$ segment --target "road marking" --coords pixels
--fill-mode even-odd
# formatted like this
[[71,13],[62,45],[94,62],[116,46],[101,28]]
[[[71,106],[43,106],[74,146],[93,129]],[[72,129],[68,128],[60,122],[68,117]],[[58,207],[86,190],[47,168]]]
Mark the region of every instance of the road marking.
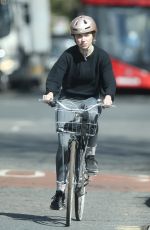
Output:
[[11,127],[11,132],[14,132],[15,133],[20,131],[20,127],[18,126],[15,126]]
[[146,175],[139,175],[137,176],[139,181],[144,182],[149,182],[150,180],[150,176]]
[[142,230],[142,228],[138,226],[120,226],[116,229],[119,230]]
[[34,125],[34,122],[33,122],[29,120],[22,120],[14,122],[14,124],[11,128],[11,132],[19,132],[22,128],[23,127],[29,127]]
[[24,171],[22,170],[16,171],[8,169],[3,169],[5,170],[0,170],[0,176],[3,177],[8,177],[23,178],[33,178],[44,177],[45,175],[45,173],[41,171]]
[[140,226],[142,227],[136,226],[120,226],[116,229],[119,230],[150,230],[150,225],[145,225],[147,226]]

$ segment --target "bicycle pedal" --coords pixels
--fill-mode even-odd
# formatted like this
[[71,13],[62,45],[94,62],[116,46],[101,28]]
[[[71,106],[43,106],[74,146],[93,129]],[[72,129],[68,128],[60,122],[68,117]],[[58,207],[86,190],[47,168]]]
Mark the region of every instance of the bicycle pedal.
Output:
[[84,182],[84,187],[88,185],[89,184],[89,180],[88,180]]
[[81,192],[81,191],[77,193],[78,197],[84,196],[86,193],[85,192]]
[[80,188],[76,188],[76,193],[78,196],[79,197],[80,197],[84,195],[85,195],[85,191],[81,190],[83,189],[79,187]]

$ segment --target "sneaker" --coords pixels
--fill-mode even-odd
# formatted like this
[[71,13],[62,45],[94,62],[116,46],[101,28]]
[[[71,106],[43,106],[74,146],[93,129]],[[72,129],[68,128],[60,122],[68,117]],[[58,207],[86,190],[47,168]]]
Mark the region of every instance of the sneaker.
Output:
[[89,173],[97,173],[98,171],[98,163],[95,159],[95,156],[93,155],[88,155],[86,158],[86,168]]
[[56,194],[51,198],[53,199],[51,203],[50,208],[54,210],[62,210],[65,206],[65,194],[61,191],[57,190],[59,191],[56,191]]

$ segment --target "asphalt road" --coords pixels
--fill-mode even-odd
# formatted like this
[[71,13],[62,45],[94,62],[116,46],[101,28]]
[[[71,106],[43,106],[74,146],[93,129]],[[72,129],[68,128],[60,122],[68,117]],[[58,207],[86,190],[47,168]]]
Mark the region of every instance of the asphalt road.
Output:
[[[55,154],[57,147],[57,136],[55,132],[54,116],[54,110],[44,104],[37,102],[42,95],[38,94],[20,94],[13,92],[0,94],[0,230],[29,230],[65,229],[65,210],[60,212],[50,210],[49,207],[50,200],[55,191]],[[97,150],[97,157],[99,164],[100,172],[96,177],[92,178],[90,184],[87,189],[84,218],[80,223],[73,220],[70,229],[103,230],[147,230],[150,223],[150,117],[150,106],[149,108],[150,95],[132,95],[118,95],[115,100],[116,108],[104,110],[100,120],[99,140]]]

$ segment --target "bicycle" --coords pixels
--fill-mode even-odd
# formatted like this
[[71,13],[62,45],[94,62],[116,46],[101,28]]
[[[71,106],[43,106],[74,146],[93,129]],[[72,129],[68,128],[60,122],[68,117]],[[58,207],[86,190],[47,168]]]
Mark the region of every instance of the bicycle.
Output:
[[66,214],[66,226],[70,226],[71,224],[72,213],[73,199],[74,195],[75,212],[75,216],[77,221],[81,221],[83,216],[86,190],[85,188],[88,184],[90,175],[86,168],[86,150],[89,136],[95,136],[98,126],[98,111],[95,117],[94,121],[91,121],[89,115],[89,111],[96,107],[103,107],[103,105],[99,100],[98,103],[87,108],[83,104],[81,108],[70,108],[63,104],[58,100],[52,104],[54,106],[59,105],[59,107],[56,107],[56,110],[60,110],[62,109],[72,113],[73,118],[70,122],[62,121],[56,121],[56,133],[70,133],[70,138],[68,144],[68,149],[70,158],[69,161],[68,174],[66,186],[66,195],[67,199]]

